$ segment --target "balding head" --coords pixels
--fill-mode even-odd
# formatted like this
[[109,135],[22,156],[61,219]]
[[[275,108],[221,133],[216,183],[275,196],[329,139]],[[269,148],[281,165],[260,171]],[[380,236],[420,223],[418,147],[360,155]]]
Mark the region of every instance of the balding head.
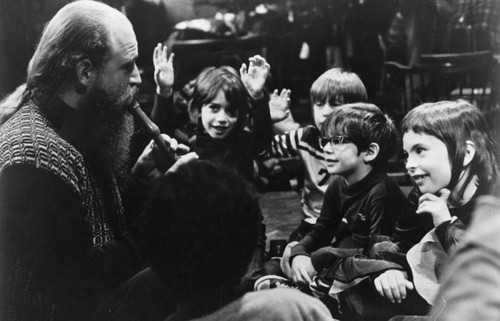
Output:
[[61,8],[45,27],[39,43],[28,67],[27,84],[27,98],[32,98],[36,96],[50,97],[54,94],[62,83],[70,78],[77,64],[84,59],[88,59],[94,66],[102,66],[109,52],[109,29],[117,22],[121,24],[130,24],[124,15],[117,10],[103,3],[92,1],[76,1]]

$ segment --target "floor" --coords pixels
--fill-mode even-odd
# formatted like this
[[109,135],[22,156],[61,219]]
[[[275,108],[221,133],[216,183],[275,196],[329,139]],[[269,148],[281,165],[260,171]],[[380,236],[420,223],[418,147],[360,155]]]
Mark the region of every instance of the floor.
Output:
[[301,222],[302,217],[302,213],[300,201],[300,195],[295,191],[278,191],[276,192],[267,192],[261,194],[261,205],[266,226],[267,244],[268,249],[270,240],[284,239],[288,239],[289,236]]

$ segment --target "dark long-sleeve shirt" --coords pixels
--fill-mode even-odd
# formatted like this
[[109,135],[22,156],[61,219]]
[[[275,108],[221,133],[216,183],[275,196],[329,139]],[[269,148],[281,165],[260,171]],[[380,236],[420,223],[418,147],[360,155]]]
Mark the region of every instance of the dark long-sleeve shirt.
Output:
[[401,210],[404,200],[404,196],[397,184],[384,173],[373,170],[362,180],[351,185],[347,185],[342,177],[336,177],[329,186],[326,192],[321,213],[312,231],[305,236],[297,245],[292,248],[291,260],[298,255],[304,255],[309,256],[313,252],[324,246],[331,246],[343,248],[365,248],[368,244],[371,235],[391,235],[397,215]]

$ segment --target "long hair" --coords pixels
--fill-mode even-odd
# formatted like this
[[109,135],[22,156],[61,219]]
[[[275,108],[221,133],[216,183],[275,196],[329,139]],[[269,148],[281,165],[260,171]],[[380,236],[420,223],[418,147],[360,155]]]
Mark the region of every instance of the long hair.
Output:
[[25,100],[35,97],[49,97],[53,95],[61,84],[70,76],[78,62],[84,59],[89,59],[95,66],[102,66],[108,51],[108,33],[105,22],[109,16],[120,12],[105,4],[93,1],[77,1],[64,6],[50,21],[45,27],[35,52],[28,66],[26,91],[24,95]]
[[13,92],[9,94],[0,101],[0,126],[9,119],[21,106],[23,101],[22,98],[27,84],[22,84],[16,88]]
[[248,93],[242,81],[237,73],[232,67],[227,66],[223,66],[218,68],[214,67],[205,68],[196,79],[192,99],[189,108],[189,113],[190,119],[193,123],[198,124],[201,113],[201,108],[215,99],[220,90],[223,91],[230,107],[238,111],[238,128],[244,127],[250,109]]
[[[401,125],[403,134],[412,131],[418,134],[422,133],[433,136],[440,140],[446,145],[451,166],[451,178],[448,188],[453,189],[458,182],[460,174],[464,168],[463,161],[466,154],[466,140],[473,141],[475,148],[475,154],[469,165],[470,173],[465,185],[465,187],[475,174],[479,180],[479,187],[486,189],[494,182],[498,180],[499,175],[498,162],[498,147],[492,139],[487,123],[479,109],[465,100],[443,101],[433,103],[426,103],[412,109],[404,118]],[[464,193],[461,191],[460,196]]]

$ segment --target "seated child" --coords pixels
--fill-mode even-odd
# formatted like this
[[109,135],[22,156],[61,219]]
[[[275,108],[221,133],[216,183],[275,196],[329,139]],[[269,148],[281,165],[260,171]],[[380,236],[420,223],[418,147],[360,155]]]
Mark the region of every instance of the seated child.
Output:
[[[296,291],[291,292],[281,289],[273,294],[263,294],[266,299],[262,300],[255,294],[244,296],[240,283],[252,258],[257,232],[253,227],[258,222],[260,213],[258,197],[253,187],[234,171],[211,162],[195,160],[178,168],[159,179],[145,208],[145,214],[147,218],[145,232],[151,267],[173,297],[177,311],[166,320],[190,320],[211,314],[206,320],[236,320],[265,319],[267,314],[274,311],[276,315],[283,309],[271,298],[283,296],[291,299],[293,310],[287,305],[286,310],[296,311],[285,313],[295,320],[313,320],[305,314],[306,311],[320,320],[329,320],[331,317],[325,307],[315,299],[308,298]],[[230,307],[217,311],[236,299],[237,310]]]
[[274,136],[269,156],[276,158],[286,158],[299,156],[304,165],[304,185],[301,196],[302,210],[304,218],[301,224],[291,235],[290,241],[299,240],[311,230],[320,214],[324,196],[327,187],[333,178],[327,169],[323,152],[319,144],[320,129],[325,119],[332,111],[336,107],[343,104],[359,102],[364,102],[368,99],[364,85],[356,74],[337,68],[332,68],[321,75],[311,86],[310,95],[314,124],[279,135]]
[[[323,123],[320,140],[321,145],[324,150],[328,173],[337,175],[327,188],[320,216],[313,228],[301,241],[289,243],[281,260],[281,269],[276,266],[276,260],[270,260],[260,274],[284,274],[296,283],[309,285],[313,276],[321,269],[311,262],[311,254],[324,247],[336,247],[354,249],[362,249],[367,247],[371,236],[377,234],[391,235],[396,216],[399,212],[405,197],[396,183],[388,177],[384,170],[384,166],[396,147],[396,131],[392,121],[376,106],[364,103],[342,105],[334,109]],[[274,287],[274,281],[267,275],[257,280],[254,285],[255,289]]]
[[289,244],[281,260],[282,271],[295,282],[309,284],[318,270],[311,261],[311,254],[323,247],[349,248],[362,249],[368,246],[371,235],[391,235],[396,217],[400,211],[405,197],[396,183],[386,175],[384,168],[388,159],[392,156],[397,145],[397,134],[392,120],[374,105],[363,103],[355,103],[334,108],[323,124],[321,132],[320,143],[324,151],[328,173],[332,175],[337,175],[327,188],[320,216],[311,231],[300,242]]
[[[196,137],[191,141],[190,150],[198,155],[199,159],[221,163],[236,170],[252,183],[254,176],[254,159],[268,149],[272,135],[272,126],[267,98],[264,93],[264,85],[271,68],[264,58],[257,56],[249,58],[249,66],[242,64],[238,74],[234,69],[228,66],[217,67],[209,67],[203,70],[194,82],[193,91],[188,110],[191,122],[196,126]],[[155,122],[160,123],[167,123],[172,117],[172,90],[174,81],[173,56],[167,57],[167,48],[159,44],[154,50],[155,81],[157,85],[158,100],[153,109],[152,115]],[[261,215],[261,220],[256,226],[259,231],[253,262],[249,269],[259,268],[262,264],[265,248],[265,226]],[[252,119],[252,130],[248,129],[248,117]]]
[[487,192],[499,175],[496,145],[490,136],[486,122],[479,109],[464,100],[422,104],[410,111],[402,120],[403,143],[407,158],[406,167],[416,186],[408,197],[408,201],[397,221],[393,238],[380,238],[365,252],[366,256],[345,257],[340,253],[323,253],[312,261],[321,260],[324,268],[318,275],[316,284],[323,283],[330,295],[339,295],[346,319],[386,320],[397,314],[425,315],[437,299],[436,295],[439,288],[441,269],[455,249],[470,222],[476,199]]

